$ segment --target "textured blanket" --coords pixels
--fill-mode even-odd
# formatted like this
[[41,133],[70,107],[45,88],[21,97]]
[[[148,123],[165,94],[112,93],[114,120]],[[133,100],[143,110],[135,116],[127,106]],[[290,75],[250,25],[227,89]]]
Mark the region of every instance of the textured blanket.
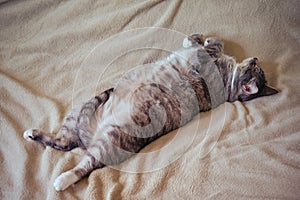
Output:
[[[300,199],[300,90],[299,84],[300,70],[300,2],[296,0],[281,1],[277,0],[230,0],[218,1],[212,0],[128,1],[106,0],[97,1],[89,0],[50,1],[34,0],[23,1],[12,0],[0,2],[0,99],[0,199]],[[225,54],[234,56],[239,62],[248,57],[258,57],[269,84],[279,90],[278,94],[253,100],[245,103],[237,102],[223,104],[211,111],[199,114],[190,123],[147,146],[141,153],[118,166],[111,166],[93,171],[89,176],[62,192],[56,192],[53,187],[53,182],[58,175],[74,166],[84,153],[80,148],[66,153],[26,141],[22,136],[24,131],[30,128],[39,128],[55,134],[65,114],[75,105],[110,87],[114,87],[125,73],[142,64],[161,59],[181,46],[184,36],[194,33],[201,33],[207,36],[218,36],[225,42]]]

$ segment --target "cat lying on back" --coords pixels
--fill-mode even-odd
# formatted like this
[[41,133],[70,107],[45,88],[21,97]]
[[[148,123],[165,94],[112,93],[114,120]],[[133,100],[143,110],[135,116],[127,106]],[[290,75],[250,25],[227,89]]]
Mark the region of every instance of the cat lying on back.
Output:
[[[59,150],[68,151],[78,147],[86,150],[86,154],[75,167],[57,177],[54,183],[55,190],[63,190],[70,186],[95,169],[118,164],[140,151],[145,146],[161,136],[184,125],[200,112],[207,111],[226,101],[232,102],[237,100],[242,101],[247,101],[257,97],[275,94],[277,91],[266,85],[266,80],[263,70],[259,67],[257,58],[249,58],[238,64],[233,58],[223,54],[223,43],[217,38],[208,38],[204,40],[202,36],[195,34],[186,38],[183,43],[184,47],[173,53],[168,57],[156,63],[149,64],[143,68],[131,71],[123,77],[122,86],[106,90],[86,103],[78,109],[73,109],[65,118],[59,131],[56,135],[45,133],[37,129],[30,129],[24,132],[24,138],[29,141],[36,141],[46,146],[50,146]],[[222,95],[212,98],[211,89]],[[218,73],[214,74],[208,71],[215,65]],[[221,86],[215,87],[217,80],[220,76]]]

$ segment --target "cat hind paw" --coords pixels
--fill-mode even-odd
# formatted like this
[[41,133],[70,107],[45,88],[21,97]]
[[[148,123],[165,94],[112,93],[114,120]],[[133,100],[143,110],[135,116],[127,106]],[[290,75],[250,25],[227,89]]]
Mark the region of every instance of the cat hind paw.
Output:
[[34,136],[35,138],[34,133],[34,132],[38,130],[36,129],[28,129],[30,130],[26,130],[23,134],[23,136],[27,141],[31,141],[34,140]]
[[77,175],[72,172],[68,171],[64,173],[63,173],[55,179],[54,183],[53,185],[56,191],[61,191],[66,189],[71,185],[78,181],[78,179]]

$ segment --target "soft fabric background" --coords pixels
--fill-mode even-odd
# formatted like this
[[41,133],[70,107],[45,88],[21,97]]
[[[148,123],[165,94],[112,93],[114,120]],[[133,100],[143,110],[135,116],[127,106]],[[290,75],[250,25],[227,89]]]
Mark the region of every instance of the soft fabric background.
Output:
[[[300,49],[300,2],[296,0],[252,0],[227,0],[223,1],[207,0],[182,1],[178,0],[168,1],[121,1],[111,0],[93,1],[89,0],[51,1],[22,1],[13,0],[0,2],[0,126],[1,130],[0,161],[0,199],[244,199],[300,199],[300,107],[299,103]],[[188,137],[193,138],[192,143],[179,158],[166,167],[145,173],[130,173],[111,168],[106,168],[94,171],[91,175],[63,192],[56,192],[53,187],[53,181],[59,174],[75,165],[83,153],[79,149],[66,153],[61,152],[25,141],[22,136],[24,130],[35,127],[55,133],[62,119],[74,102],[90,98],[93,94],[114,85],[124,72],[150,59],[159,59],[167,54],[157,51],[139,51],[136,55],[134,51],[124,58],[116,61],[114,67],[110,66],[98,84],[94,81],[106,67],[100,63],[108,57],[98,56],[99,68],[80,68],[85,59],[100,42],[125,31],[144,27],[161,27],[177,31],[184,34],[199,33],[218,36],[225,40],[225,53],[235,56],[239,62],[246,57],[257,56],[266,73],[269,84],[280,90],[280,94],[255,100],[245,103],[225,103],[211,112],[204,113],[194,119],[185,130]],[[128,34],[127,40],[115,38],[114,44],[99,47],[109,55],[128,42],[151,41],[146,33],[141,32],[140,36]],[[155,152],[158,157],[168,159],[173,155],[172,151],[163,154],[156,150],[169,143],[176,134],[175,130],[170,136],[164,137],[147,147],[143,152]],[[149,165],[156,160],[133,159],[136,166]],[[182,41],[166,41],[175,47],[180,46]],[[202,144],[205,135],[207,140]],[[190,135],[196,131],[196,136]],[[197,129],[193,125],[199,125]]]

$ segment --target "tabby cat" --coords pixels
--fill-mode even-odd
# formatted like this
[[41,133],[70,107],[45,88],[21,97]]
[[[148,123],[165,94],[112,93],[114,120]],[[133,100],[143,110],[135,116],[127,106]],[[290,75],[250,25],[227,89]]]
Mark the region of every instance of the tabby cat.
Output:
[[207,111],[227,101],[232,102],[237,100],[242,101],[247,101],[257,97],[275,94],[276,90],[266,85],[266,80],[263,70],[259,67],[257,58],[249,58],[240,63],[236,63],[235,59],[222,53],[224,46],[220,39],[211,37],[204,40],[203,36],[195,34],[184,39],[182,48],[176,51],[166,58],[155,63],[150,63],[126,74],[121,80],[122,84],[107,90],[86,102],[83,106],[73,109],[65,118],[59,131],[56,135],[45,133],[37,129],[30,129],[24,132],[24,138],[29,141],[36,141],[45,146],[49,146],[62,151],[68,151],[78,147],[85,149],[86,153],[79,163],[73,168],[57,177],[54,183],[54,187],[57,191],[64,190],[97,168],[101,168],[108,165],[116,165],[132,156],[148,144],[163,135],[184,125],[200,112]]

